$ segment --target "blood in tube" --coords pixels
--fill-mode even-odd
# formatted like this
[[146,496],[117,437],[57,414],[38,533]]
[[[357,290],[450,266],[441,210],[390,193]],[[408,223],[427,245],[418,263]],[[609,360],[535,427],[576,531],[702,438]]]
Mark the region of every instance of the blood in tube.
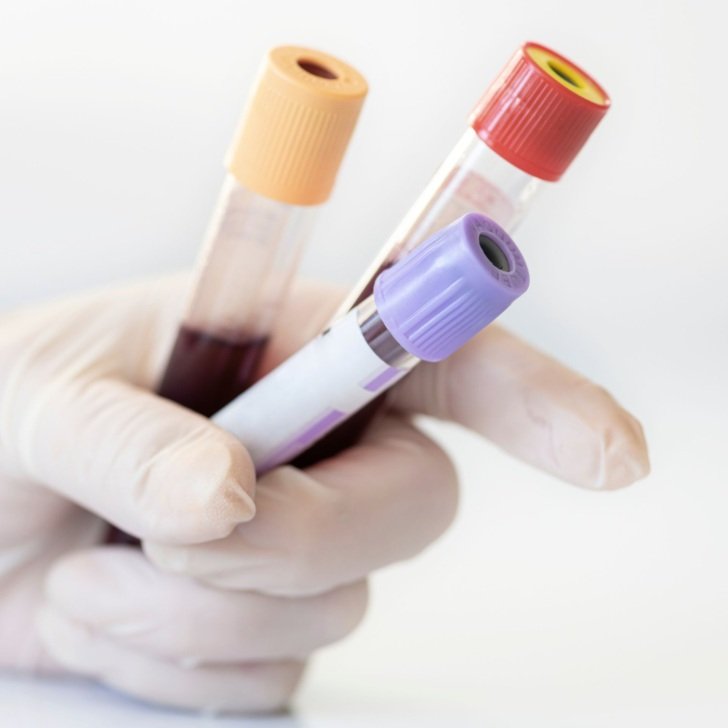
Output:
[[[164,376],[157,390],[158,394],[206,416],[212,415],[245,390],[253,383],[261,356],[268,341],[267,337],[234,339],[228,339],[183,326],[179,330]],[[205,377],[201,382],[202,371]]]

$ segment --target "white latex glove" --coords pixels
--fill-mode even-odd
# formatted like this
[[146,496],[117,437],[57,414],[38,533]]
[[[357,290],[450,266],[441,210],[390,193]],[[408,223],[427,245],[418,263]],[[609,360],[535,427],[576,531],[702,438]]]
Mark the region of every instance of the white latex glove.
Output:
[[[455,514],[457,491],[454,470],[441,449],[409,423],[409,413],[422,412],[464,423],[520,458],[567,481],[593,489],[625,486],[648,472],[646,449],[640,426],[608,394],[497,328],[491,328],[446,363],[421,366],[396,389],[390,412],[382,416],[360,444],[305,471],[281,467],[256,482],[244,447],[199,415],[150,394],[173,340],[186,280],[151,282],[58,302],[0,317],[0,665],[24,670],[72,672],[90,676],[140,698],[183,707],[247,711],[275,709],[287,703],[300,676],[307,654],[349,633],[362,617],[366,602],[365,577],[371,570],[418,553],[447,527]],[[309,338],[334,309],[338,296],[307,287],[294,292],[265,360],[268,369]],[[154,566],[137,549],[104,546],[106,520],[143,539]]]

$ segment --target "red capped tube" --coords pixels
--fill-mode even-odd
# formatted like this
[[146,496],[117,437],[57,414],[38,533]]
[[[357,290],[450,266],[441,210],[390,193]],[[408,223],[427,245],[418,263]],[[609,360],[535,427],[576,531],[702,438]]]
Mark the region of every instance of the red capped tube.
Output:
[[561,55],[539,44],[528,42],[514,55],[477,105],[471,124],[477,135],[500,156],[527,173],[546,181],[557,181],[564,173],[608,110],[611,101],[602,87],[579,67]]
[[[528,42],[519,48],[484,94],[472,114],[468,128],[388,240],[363,277],[357,282],[337,314],[337,319],[370,295],[378,275],[433,234],[466,213],[478,212],[491,218],[511,233],[523,219],[544,181],[553,182],[561,177],[609,109],[610,101],[604,89],[582,69],[563,56],[537,43]],[[379,398],[298,458],[295,464],[306,466],[333,455],[356,441],[382,402]]]

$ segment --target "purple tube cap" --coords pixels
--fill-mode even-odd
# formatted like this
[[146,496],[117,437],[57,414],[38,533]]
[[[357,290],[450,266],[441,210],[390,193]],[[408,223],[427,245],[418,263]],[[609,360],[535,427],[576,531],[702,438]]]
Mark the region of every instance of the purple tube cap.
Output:
[[480,214],[470,212],[437,233],[377,277],[374,289],[375,304],[385,326],[404,349],[420,359],[433,362],[447,358],[495,319],[528,289],[529,273],[523,256],[508,234],[494,221]]

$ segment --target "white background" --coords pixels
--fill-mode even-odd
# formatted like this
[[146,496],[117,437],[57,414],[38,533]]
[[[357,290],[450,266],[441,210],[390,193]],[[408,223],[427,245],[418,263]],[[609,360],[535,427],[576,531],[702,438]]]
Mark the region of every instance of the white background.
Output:
[[[725,446],[728,403],[728,241],[724,175],[726,165],[725,14],[722,3],[672,2],[390,2],[50,2],[0,1],[0,306],[6,306],[191,265],[221,179],[221,160],[261,56],[273,44],[300,43],[334,52],[364,71],[372,89],[332,200],[304,266],[306,273],[351,283],[396,223],[462,131],[470,107],[519,43],[530,38],[553,46],[591,70],[611,93],[614,108],[562,182],[545,190],[517,237],[529,261],[533,283],[530,293],[507,317],[512,328],[605,385],[644,421],[651,449],[653,476],[629,490],[604,495],[580,492],[513,462],[487,444],[454,428],[434,427],[451,449],[462,474],[464,494],[460,517],[448,536],[414,562],[389,569],[375,577],[372,610],[355,637],[319,655],[300,698],[299,716],[280,725],[587,726],[728,725],[728,469]],[[204,721],[148,709],[87,686],[25,683],[0,679],[0,721],[5,725],[185,725]]]

